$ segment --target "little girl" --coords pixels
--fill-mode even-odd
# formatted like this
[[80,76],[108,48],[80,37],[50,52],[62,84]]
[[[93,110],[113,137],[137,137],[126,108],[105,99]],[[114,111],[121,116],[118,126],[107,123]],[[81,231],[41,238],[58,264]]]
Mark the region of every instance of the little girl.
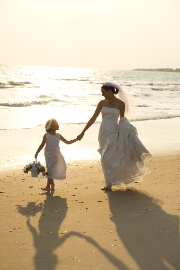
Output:
[[36,152],[35,157],[37,159],[38,154],[43,148],[46,143],[46,145],[44,155],[45,155],[45,159],[47,168],[47,183],[46,187],[41,189],[47,191],[54,190],[55,185],[53,179],[61,180],[62,179],[66,179],[66,171],[67,167],[64,158],[61,153],[59,146],[59,144],[60,140],[67,144],[71,144],[77,141],[78,140],[77,138],[72,140],[67,140],[61,135],[55,132],[60,129],[57,121],[55,119],[51,119],[49,120],[48,120],[45,126],[47,132],[46,133],[43,137],[43,138],[42,142]]

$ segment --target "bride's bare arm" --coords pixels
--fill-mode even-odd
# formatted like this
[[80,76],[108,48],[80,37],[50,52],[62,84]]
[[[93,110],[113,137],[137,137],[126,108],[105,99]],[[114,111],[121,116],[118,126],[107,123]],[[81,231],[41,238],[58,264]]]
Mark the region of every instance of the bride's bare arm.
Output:
[[118,103],[119,107],[120,113],[120,118],[124,117],[125,109],[125,103],[122,101],[120,100],[118,101],[119,105]]
[[120,118],[124,117],[125,109],[125,104],[123,102],[120,112]]
[[100,113],[103,106],[103,100],[101,100],[98,104],[95,111],[93,115],[90,119],[81,133],[81,135],[80,133],[77,137],[80,141],[84,135],[85,131],[95,122],[97,118]]

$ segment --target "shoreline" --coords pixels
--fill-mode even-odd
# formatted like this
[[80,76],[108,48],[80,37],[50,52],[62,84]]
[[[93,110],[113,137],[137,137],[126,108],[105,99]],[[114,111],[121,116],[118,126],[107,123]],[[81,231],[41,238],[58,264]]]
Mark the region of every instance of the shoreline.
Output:
[[[0,130],[0,173],[12,171],[10,172],[22,171],[25,165],[34,161],[34,154],[41,142],[45,132],[44,127],[39,127],[27,129],[5,130]],[[137,129],[139,138],[152,155],[152,158],[172,156],[180,155],[180,117],[178,118],[155,120],[131,122]],[[73,167],[78,166],[82,167],[90,164],[93,166],[100,164],[100,156],[98,152],[98,133],[100,124],[93,124],[86,132],[83,139],[71,145],[66,145],[61,142],[60,145],[61,151],[67,164]],[[58,132],[68,139],[72,139],[81,132],[85,125],[83,124],[76,125],[61,125]],[[45,165],[44,150],[42,150],[38,156],[38,161],[40,161],[42,165]]]
[[[128,119],[131,123],[136,124],[138,122],[155,121],[168,120],[173,119],[180,118],[180,115],[169,115],[168,117],[164,117],[158,116],[160,117],[143,118],[130,119],[130,120]],[[23,130],[38,129],[36,130],[42,129],[44,128],[44,124],[40,124],[33,126],[29,127],[15,128],[1,128],[0,131],[8,131],[19,130]],[[66,122],[59,123],[60,127],[65,126],[82,126],[87,124],[87,121],[83,122],[74,122],[64,123]],[[92,125],[100,125],[101,123],[101,121],[99,120],[98,121],[94,121],[96,122]]]
[[[40,128],[36,128],[17,130],[0,130],[0,171],[12,168],[22,167],[34,160],[34,154],[41,142],[45,132],[44,128]],[[175,154],[180,152],[180,118],[175,118],[171,119],[151,120],[148,121],[134,122],[131,123],[137,128],[139,138],[152,155],[165,154]],[[67,162],[73,162],[81,160],[100,160],[100,156],[97,151],[98,147],[98,133],[100,124],[93,124],[86,132],[83,139],[71,145],[66,145],[61,142],[60,145],[61,151]],[[82,125],[61,125],[59,131],[66,139],[73,139],[81,132],[85,125],[81,124]],[[38,156],[38,160],[44,165],[44,151],[42,150]]]

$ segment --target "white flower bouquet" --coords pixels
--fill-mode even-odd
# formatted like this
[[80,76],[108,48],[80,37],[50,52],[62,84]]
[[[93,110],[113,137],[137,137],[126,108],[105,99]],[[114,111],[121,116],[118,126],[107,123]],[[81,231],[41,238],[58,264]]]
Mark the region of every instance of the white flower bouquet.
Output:
[[44,166],[40,164],[42,163],[35,161],[33,162],[32,162],[27,165],[23,168],[23,172],[25,173],[29,173],[27,172],[31,171],[31,176],[34,177],[38,177],[39,173],[42,173],[43,176],[47,175],[47,173]]

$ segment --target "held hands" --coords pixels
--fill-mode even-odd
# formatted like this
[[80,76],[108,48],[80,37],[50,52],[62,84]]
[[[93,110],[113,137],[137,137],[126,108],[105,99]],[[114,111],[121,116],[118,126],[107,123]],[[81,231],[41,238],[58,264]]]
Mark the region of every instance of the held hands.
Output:
[[77,139],[80,140],[83,138],[84,134],[83,132],[77,136]]

